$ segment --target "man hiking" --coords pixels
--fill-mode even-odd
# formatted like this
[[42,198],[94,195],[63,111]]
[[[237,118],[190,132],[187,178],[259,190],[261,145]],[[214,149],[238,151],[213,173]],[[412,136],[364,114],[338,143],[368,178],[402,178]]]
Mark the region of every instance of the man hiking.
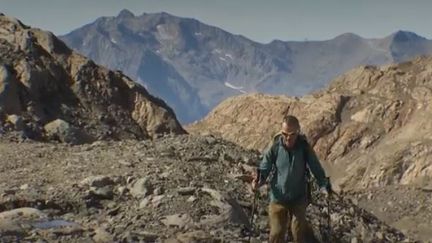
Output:
[[307,142],[304,136],[300,134],[300,125],[298,119],[294,116],[288,115],[283,118],[281,133],[275,137],[273,143],[270,148],[266,151],[258,169],[259,171],[252,182],[252,189],[255,191],[266,182],[267,178],[271,173],[270,184],[270,195],[269,214],[270,236],[269,243],[280,243],[285,242],[285,236],[288,226],[291,221],[290,215],[294,216],[291,227],[294,241],[300,243],[311,242],[307,239],[314,239],[313,232],[306,219],[306,210],[308,203],[308,182],[306,174],[308,174],[308,167],[316,179],[320,188],[320,192],[327,196],[330,192],[330,183],[313,149]]

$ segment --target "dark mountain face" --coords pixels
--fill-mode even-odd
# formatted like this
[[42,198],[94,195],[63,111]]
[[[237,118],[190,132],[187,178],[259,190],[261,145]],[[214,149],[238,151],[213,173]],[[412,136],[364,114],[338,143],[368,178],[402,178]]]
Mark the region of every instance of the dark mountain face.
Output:
[[179,134],[186,133],[178,122],[172,109],[163,101],[153,96],[143,87],[137,84],[120,72],[106,69],[97,65],[92,61],[71,50],[52,33],[29,27],[14,18],[0,15],[0,133],[22,131],[22,137],[43,140],[58,140],[74,144],[83,143],[106,139],[144,139],[170,133]]
[[217,28],[205,25],[195,20],[174,17],[165,13],[157,14],[144,14],[140,16],[134,16],[129,12],[123,11],[116,17],[103,17],[98,19],[93,23],[76,30],[62,38],[68,45],[97,62],[110,68],[119,69],[153,91],[173,107],[177,115],[182,122],[189,122],[199,119],[222,100],[230,96],[246,92],[259,91],[272,91],[272,83],[281,81],[282,77],[289,75],[291,68],[291,63],[289,59],[289,49],[285,46],[272,49],[265,45],[258,44],[240,36],[236,36]]
[[293,42],[274,41],[267,44],[260,44],[238,35],[234,35],[215,27],[209,26],[192,19],[175,17],[166,13],[134,15],[126,10],[122,10],[117,17],[101,17],[94,22],[75,30],[61,38],[71,47],[98,63],[113,69],[119,69],[139,82],[166,101],[176,112],[181,122],[186,123],[202,118],[206,113],[225,98],[243,93],[260,92],[274,94],[301,95],[323,87],[334,77],[358,65],[369,64],[373,65],[404,61],[415,56],[432,53],[432,42],[413,33],[400,31],[382,39],[365,39],[349,32],[327,41],[315,41]]

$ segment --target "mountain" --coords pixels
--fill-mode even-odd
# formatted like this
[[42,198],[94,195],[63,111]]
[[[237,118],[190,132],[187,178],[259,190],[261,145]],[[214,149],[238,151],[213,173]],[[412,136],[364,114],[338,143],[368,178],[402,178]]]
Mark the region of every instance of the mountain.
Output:
[[164,99],[169,105],[173,107],[182,122],[189,122],[200,118],[224,98],[245,92],[254,91],[257,85],[265,85],[265,81],[276,75],[287,75],[290,69],[290,65],[285,50],[279,54],[259,44],[240,36],[236,36],[217,28],[203,24],[196,20],[176,17],[165,13],[136,16],[124,9],[117,17],[101,17],[94,22],[61,37],[69,46],[99,63],[114,69],[119,69],[134,78]]
[[45,139],[57,139],[64,142],[81,143],[98,139],[117,139],[134,138],[143,139],[157,136],[166,133],[185,133],[172,110],[165,102],[149,94],[146,89],[118,71],[112,71],[97,65],[92,61],[71,50],[61,41],[51,33],[26,26],[16,19],[1,15],[0,20],[0,127],[2,132],[18,130],[22,132],[23,138]]
[[[145,89],[118,71],[111,71],[70,50],[51,33],[28,27],[16,19],[0,15],[0,242],[151,242],[261,242],[268,239],[266,206],[268,201],[263,197],[252,203],[255,194],[250,190],[251,173],[259,156],[258,151],[246,149],[231,142],[212,136],[193,136],[185,133],[172,111],[163,101],[152,96]],[[314,201],[307,210],[316,237],[323,242],[411,242],[410,238],[363,209],[344,195],[332,198],[331,202],[313,192]],[[252,233],[250,219],[253,206],[257,206],[256,231]],[[37,141],[35,135],[42,139],[56,139],[67,143]],[[428,200],[419,191],[411,191],[420,200]],[[22,139],[17,139],[15,130],[22,130]]]
[[[432,58],[418,58],[408,62],[378,67],[372,66],[364,66],[350,71],[333,80],[326,89],[303,97],[275,96],[260,94],[247,94],[230,98],[221,103],[202,120],[186,127],[191,133],[216,134],[250,149],[264,150],[272,136],[278,132],[282,118],[286,114],[295,114],[302,122],[303,130],[331,171],[334,166],[347,169],[343,174],[345,179],[340,181],[340,185],[346,188],[363,188],[373,186],[381,186],[395,183],[404,184],[417,184],[425,186],[432,186],[432,166],[427,158],[431,152],[428,148],[432,138],[432,127],[429,121],[432,117],[432,108],[428,101],[432,100]],[[366,170],[372,177],[362,177]],[[336,170],[333,177],[341,179]],[[382,173],[381,168],[393,168]]]
[[[345,191],[366,191],[362,206],[378,212],[386,222],[417,234],[423,229],[426,239],[431,239],[432,235],[431,227],[432,217],[424,219],[424,215],[432,215],[432,207],[418,208],[423,204],[403,194],[407,191],[404,186],[412,188],[423,188],[428,192],[432,186],[432,125],[431,121],[432,117],[432,57],[423,57],[399,64],[380,66],[365,66],[354,69],[338,77],[325,89],[299,98],[284,96],[275,96],[260,94],[247,94],[227,99],[220,104],[201,121],[186,127],[189,132],[195,134],[214,134],[248,148],[254,148],[263,151],[280,128],[282,119],[285,114],[293,114],[299,118],[303,131],[321,159],[336,188]],[[395,213],[394,208],[406,208]],[[372,198],[375,204],[371,204]]]
[[399,31],[381,39],[365,39],[349,32],[326,41],[308,41],[298,42],[277,40],[267,44],[258,43],[241,36],[231,34],[219,28],[207,25],[193,19],[177,17],[166,13],[144,14],[137,16],[127,10],[122,10],[117,17],[102,17],[91,23],[60,37],[67,45],[98,63],[113,69],[119,69],[146,87],[153,93],[165,100],[175,111],[182,123],[188,123],[200,119],[210,110],[226,98],[244,93],[259,92],[272,94],[301,95],[322,88],[333,78],[354,67],[367,64],[374,65],[405,61],[417,55],[424,55],[432,53],[432,42],[411,32]]

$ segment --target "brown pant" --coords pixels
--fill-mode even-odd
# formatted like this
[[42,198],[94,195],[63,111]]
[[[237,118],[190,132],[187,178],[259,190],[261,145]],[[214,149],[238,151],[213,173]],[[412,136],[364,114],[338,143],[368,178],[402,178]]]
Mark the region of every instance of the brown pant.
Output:
[[294,216],[291,227],[294,240],[294,242],[301,243],[305,243],[309,236],[313,239],[313,232],[310,227],[306,219],[306,214],[307,202],[302,202],[294,205],[285,206],[277,203],[270,203],[269,208],[269,213],[270,235],[269,243],[281,243],[285,242],[285,236],[288,228],[291,221],[290,215]]

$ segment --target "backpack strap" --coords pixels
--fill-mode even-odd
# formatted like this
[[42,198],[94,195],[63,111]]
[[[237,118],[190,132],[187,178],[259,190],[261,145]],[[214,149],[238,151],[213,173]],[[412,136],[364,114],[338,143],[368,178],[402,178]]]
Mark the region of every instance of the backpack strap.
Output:
[[[308,150],[310,145],[309,144],[305,135],[304,134],[300,134],[297,139],[303,144],[301,144],[303,151],[304,164],[305,168],[304,170],[305,172],[304,177],[306,185],[306,198],[308,204],[309,204],[313,201],[312,194],[312,186],[311,173],[308,164]],[[279,133],[273,137],[273,142],[270,148],[270,149],[274,150],[276,159],[278,153],[280,142],[280,137],[283,135]],[[269,177],[270,181],[271,181],[276,172],[277,168],[275,162],[273,162],[273,168],[271,172]]]
[[307,151],[309,146],[310,146],[307,140],[307,139],[306,135],[302,134],[300,134],[298,138],[303,144],[302,143],[303,151],[303,156],[305,164],[305,175],[307,178],[305,179],[309,180],[311,175],[310,172],[310,170],[308,164],[308,151]]
[[[307,138],[304,134],[300,134],[297,139],[299,139],[302,144],[303,152],[304,163],[305,169],[305,175],[307,180],[309,180],[311,175],[309,167],[307,163],[307,152],[308,146],[310,146],[307,140]],[[278,147],[280,144],[280,138],[282,135],[281,133],[277,133],[273,138],[272,144],[270,148],[271,149],[275,151],[275,155],[277,159],[278,151]],[[276,168],[276,165],[274,161],[273,167]]]

